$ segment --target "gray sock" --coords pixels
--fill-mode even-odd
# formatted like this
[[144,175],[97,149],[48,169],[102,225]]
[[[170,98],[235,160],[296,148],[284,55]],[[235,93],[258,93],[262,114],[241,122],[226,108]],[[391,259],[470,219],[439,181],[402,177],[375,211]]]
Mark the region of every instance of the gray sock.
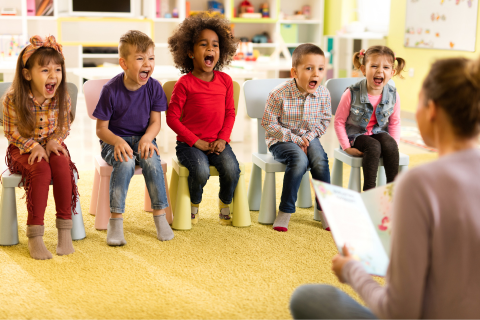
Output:
[[154,216],[154,221],[156,226],[157,234],[157,238],[162,241],[166,241],[170,240],[174,238],[174,234],[171,228],[166,219],[166,214],[161,214],[163,215]]
[[107,244],[111,246],[121,246],[126,244],[126,241],[124,237],[123,226],[123,218],[110,218],[107,228]]
[[288,230],[288,226],[291,215],[290,213],[285,213],[279,210],[276,218],[273,225],[273,229],[277,231],[284,232],[285,232]]

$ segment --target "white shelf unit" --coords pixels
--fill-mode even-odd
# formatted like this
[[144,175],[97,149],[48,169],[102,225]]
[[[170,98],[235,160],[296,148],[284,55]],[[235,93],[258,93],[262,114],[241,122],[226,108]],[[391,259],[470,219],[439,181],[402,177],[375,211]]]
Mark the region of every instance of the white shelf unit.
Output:
[[[84,62],[114,62],[118,57],[114,54],[84,54],[81,45],[90,46],[89,40],[95,38],[99,43],[104,42],[109,46],[114,46],[118,41],[118,28],[113,27],[109,28],[99,27],[93,31],[89,24],[95,19],[82,19],[69,17],[67,13],[69,0],[53,0],[54,7],[53,16],[27,16],[27,0],[0,0],[0,7],[16,7],[18,17],[0,16],[0,32],[4,35],[13,35],[17,36],[21,45],[27,43],[30,37],[36,34],[44,36],[50,34],[61,38],[68,68],[82,68]],[[233,17],[234,9],[238,7],[242,0],[220,0],[224,6],[226,18],[231,20],[235,37],[245,37],[252,39],[255,35],[267,32],[271,39],[275,39],[275,34],[281,34],[284,27],[290,25],[296,30],[298,36],[293,40],[285,38],[286,45],[292,50],[300,44],[306,42],[322,45],[324,23],[324,0],[305,0],[299,3],[289,0],[250,0],[257,12],[261,4],[267,2],[270,8],[270,17],[261,19],[246,19]],[[160,65],[171,65],[173,61],[166,42],[175,29],[186,17],[186,0],[168,0],[170,12],[174,8],[178,9],[179,18],[156,17],[156,0],[134,0],[134,13],[137,20],[143,18],[151,20],[153,27],[151,32],[156,46],[156,63]],[[269,55],[281,46],[277,41],[268,43],[257,43],[252,46],[263,55]],[[311,18],[307,20],[288,20],[283,17],[293,16],[295,11],[301,10],[303,5],[310,5]],[[208,0],[190,0],[190,11],[203,11],[207,9]],[[138,28],[135,19],[126,19],[118,18],[117,21],[124,21],[123,28],[130,29]],[[62,20],[79,19],[69,31],[62,27]],[[278,76],[278,71],[268,75],[273,77]]]

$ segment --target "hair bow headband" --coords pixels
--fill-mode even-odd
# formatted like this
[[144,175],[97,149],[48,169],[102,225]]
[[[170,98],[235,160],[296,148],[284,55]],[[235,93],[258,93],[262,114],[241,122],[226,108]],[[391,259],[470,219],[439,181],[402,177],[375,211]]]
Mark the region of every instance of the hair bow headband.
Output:
[[28,60],[35,51],[42,47],[48,47],[53,49],[60,53],[60,54],[64,60],[65,58],[63,54],[62,48],[62,44],[57,43],[55,37],[51,35],[43,39],[38,35],[36,35],[31,38],[30,39],[30,44],[27,45],[24,52],[22,59],[25,66]]
[[360,64],[363,64],[363,62],[365,55],[365,49],[361,49],[359,52],[359,60]]

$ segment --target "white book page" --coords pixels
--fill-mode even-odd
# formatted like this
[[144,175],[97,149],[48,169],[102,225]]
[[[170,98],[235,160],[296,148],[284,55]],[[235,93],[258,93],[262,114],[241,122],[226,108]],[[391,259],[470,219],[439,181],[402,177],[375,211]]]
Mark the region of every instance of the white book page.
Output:
[[312,179],[312,184],[319,200],[328,223],[338,250],[342,252],[343,245],[347,245],[353,258],[361,262],[365,268],[367,272],[374,275],[385,276],[389,260],[359,193],[354,191],[335,186]]

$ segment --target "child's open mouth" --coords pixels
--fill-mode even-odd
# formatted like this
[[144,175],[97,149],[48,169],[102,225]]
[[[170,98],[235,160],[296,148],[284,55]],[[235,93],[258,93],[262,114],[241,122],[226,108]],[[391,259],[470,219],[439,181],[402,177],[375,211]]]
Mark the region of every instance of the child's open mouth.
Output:
[[379,77],[374,77],[374,81],[375,85],[381,85],[383,82],[383,78]]
[[211,67],[213,66],[214,58],[212,55],[207,55],[209,56],[206,56],[204,60],[207,67]]
[[317,84],[317,81],[310,81],[308,86],[310,89],[314,89]]
[[55,88],[56,84],[54,83],[49,83],[51,84],[46,84],[45,87],[48,94],[53,94],[55,92]]
[[149,73],[148,71],[144,71],[140,72],[140,77],[143,81],[144,80],[148,79]]

